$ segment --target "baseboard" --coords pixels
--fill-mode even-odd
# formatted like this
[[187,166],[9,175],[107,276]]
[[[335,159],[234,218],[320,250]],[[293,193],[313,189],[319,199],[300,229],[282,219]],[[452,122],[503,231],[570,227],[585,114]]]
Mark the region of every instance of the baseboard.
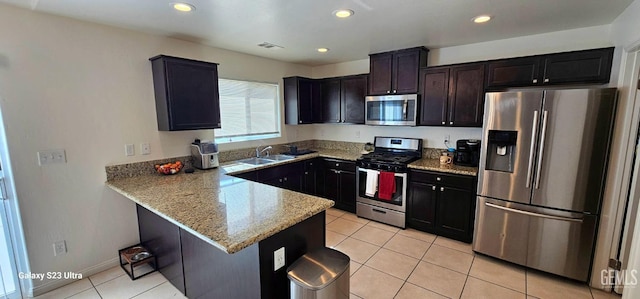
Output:
[[[77,281],[76,279],[62,279],[58,280],[52,280],[40,285],[36,286],[29,290],[26,295],[31,298],[37,296],[41,295],[71,283]],[[81,274],[83,278],[88,278],[93,275],[109,269],[119,265],[119,259],[116,257],[93,266],[83,269],[79,271],[75,272]]]

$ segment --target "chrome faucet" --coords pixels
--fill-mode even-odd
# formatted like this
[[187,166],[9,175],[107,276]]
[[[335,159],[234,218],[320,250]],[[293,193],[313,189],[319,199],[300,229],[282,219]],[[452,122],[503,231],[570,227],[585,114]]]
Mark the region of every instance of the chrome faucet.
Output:
[[268,157],[270,153],[269,150],[273,149],[272,148],[272,146],[268,146],[260,150],[260,146],[259,145],[256,149],[256,157],[259,158],[260,158],[262,153],[266,151],[268,151],[267,152],[266,156]]

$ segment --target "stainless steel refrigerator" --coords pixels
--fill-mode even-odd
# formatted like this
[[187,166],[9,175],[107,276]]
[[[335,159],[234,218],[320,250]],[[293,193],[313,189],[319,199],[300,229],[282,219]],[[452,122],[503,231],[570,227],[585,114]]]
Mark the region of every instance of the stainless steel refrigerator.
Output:
[[605,178],[616,103],[616,89],[599,89],[531,90],[512,91],[486,94],[483,137],[478,177],[478,194],[473,249],[478,252],[518,264],[582,281],[587,281],[590,271],[602,197],[605,185]]

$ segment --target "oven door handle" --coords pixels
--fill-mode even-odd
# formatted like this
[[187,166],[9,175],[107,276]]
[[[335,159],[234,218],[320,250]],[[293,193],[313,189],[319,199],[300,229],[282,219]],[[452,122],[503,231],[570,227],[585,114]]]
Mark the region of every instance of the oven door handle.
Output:
[[[406,173],[394,173],[394,176],[398,177],[402,177],[406,176]],[[367,169],[361,168],[359,168],[358,166],[357,170],[361,172],[365,172],[365,174]],[[379,176],[380,171],[377,171],[376,169],[376,171]]]

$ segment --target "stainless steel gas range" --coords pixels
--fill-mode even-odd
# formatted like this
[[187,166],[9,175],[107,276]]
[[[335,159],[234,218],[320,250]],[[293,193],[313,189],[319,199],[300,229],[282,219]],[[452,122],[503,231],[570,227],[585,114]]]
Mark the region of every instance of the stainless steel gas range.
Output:
[[399,227],[405,228],[406,219],[405,215],[406,211],[407,199],[408,172],[407,165],[412,162],[422,157],[422,140],[410,138],[374,137],[374,151],[359,158],[356,162],[356,188],[357,192],[356,201],[356,212],[357,216]]

